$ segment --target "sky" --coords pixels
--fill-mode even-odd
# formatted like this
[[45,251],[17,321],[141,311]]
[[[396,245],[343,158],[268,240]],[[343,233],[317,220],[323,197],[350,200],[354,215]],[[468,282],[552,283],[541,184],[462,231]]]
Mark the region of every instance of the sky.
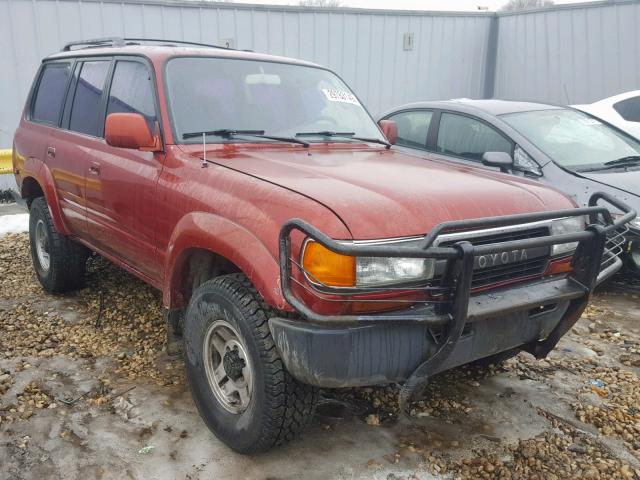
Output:
[[[399,9],[424,10],[465,11],[477,11],[479,6],[486,7],[494,11],[500,9],[506,2],[506,0],[342,0],[342,5],[347,7],[364,8]],[[236,3],[274,4],[295,5],[299,3],[295,0],[236,0]],[[553,3],[560,4],[584,2],[586,0],[557,0]]]

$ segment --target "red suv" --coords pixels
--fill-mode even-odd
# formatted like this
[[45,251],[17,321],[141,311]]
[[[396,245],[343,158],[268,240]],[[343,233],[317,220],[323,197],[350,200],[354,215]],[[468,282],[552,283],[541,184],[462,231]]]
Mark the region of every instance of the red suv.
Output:
[[636,215],[616,199],[603,198],[627,213],[614,223],[596,194],[588,208],[578,208],[560,192],[511,176],[416,157],[393,149],[394,124],[384,122],[381,129],[337,74],[312,63],[248,52],[171,42],[108,39],[68,44],[62,52],[46,57],[39,69],[14,140],[14,170],[22,194],[30,208],[30,237],[34,268],[44,289],[60,293],[83,286],[87,255],[94,251],[161,290],[171,331],[183,337],[187,373],[195,401],[208,427],[231,448],[240,452],[260,452],[291,438],[311,419],[319,387],[359,386],[403,382],[400,401],[404,404],[417,386],[438,372],[478,359],[495,358],[523,350],[543,358],[581,315],[596,284],[603,259],[608,263],[607,276],[621,263],[604,251],[606,236]]

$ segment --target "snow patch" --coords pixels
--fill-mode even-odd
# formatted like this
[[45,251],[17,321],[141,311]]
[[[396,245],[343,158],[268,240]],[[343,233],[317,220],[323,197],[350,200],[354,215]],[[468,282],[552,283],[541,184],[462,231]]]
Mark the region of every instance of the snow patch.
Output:
[[28,212],[23,214],[6,215],[0,216],[0,235],[4,235],[10,233],[18,233],[27,232],[29,227],[29,216]]

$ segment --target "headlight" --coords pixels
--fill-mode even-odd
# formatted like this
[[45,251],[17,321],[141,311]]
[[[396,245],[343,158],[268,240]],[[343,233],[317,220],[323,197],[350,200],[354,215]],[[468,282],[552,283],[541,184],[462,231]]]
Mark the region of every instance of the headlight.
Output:
[[435,263],[434,259],[416,258],[396,258],[374,257],[358,257],[356,260],[356,286],[377,286],[402,282],[409,282],[430,279],[434,277]]
[[[551,235],[559,235],[583,231],[585,227],[585,221],[583,217],[571,217],[563,219],[555,220],[551,223]],[[551,252],[552,256],[556,256],[568,253],[573,251],[578,247],[578,242],[572,242],[570,243],[552,245],[552,250]]]
[[370,287],[412,282],[431,279],[434,275],[435,259],[413,258],[355,257],[338,254],[331,251],[315,241],[308,241],[304,249],[302,263],[305,271],[312,282],[320,282],[328,286],[343,287]]

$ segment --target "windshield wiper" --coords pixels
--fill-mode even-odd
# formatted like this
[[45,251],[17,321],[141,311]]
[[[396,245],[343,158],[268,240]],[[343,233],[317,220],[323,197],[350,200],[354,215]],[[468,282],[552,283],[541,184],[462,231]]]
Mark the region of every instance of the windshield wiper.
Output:
[[295,138],[275,136],[265,135],[264,130],[246,130],[224,129],[217,130],[183,133],[183,139],[187,139],[205,136],[218,136],[230,138],[237,136],[247,136],[285,142],[303,145],[305,148],[309,147],[309,143],[305,141]]
[[295,137],[321,136],[326,137],[331,137],[346,138],[364,142],[382,144],[388,149],[392,146],[389,142],[380,139],[374,138],[370,138],[355,136],[355,132],[344,132],[322,131],[317,132],[305,132],[297,133]]
[[609,161],[604,163],[604,165],[609,166],[633,166],[640,163],[640,155],[634,155],[632,156],[628,156],[620,158],[615,160]]
[[614,160],[605,162],[602,166],[582,169],[578,171],[585,172],[589,172],[605,170],[623,167],[640,166],[640,155],[636,155],[634,156],[630,156],[624,157]]

